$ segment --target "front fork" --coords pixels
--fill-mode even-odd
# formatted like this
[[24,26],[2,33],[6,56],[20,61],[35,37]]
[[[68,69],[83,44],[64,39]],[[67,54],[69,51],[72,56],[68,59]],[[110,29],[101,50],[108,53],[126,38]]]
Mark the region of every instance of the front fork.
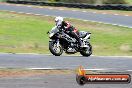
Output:
[[55,40],[54,39],[50,39],[49,42],[53,42],[52,41],[57,43],[55,44],[57,44],[61,43],[59,41],[59,39]]
[[60,43],[59,39],[55,40],[50,39],[49,42],[54,42],[54,45],[56,42],[56,47],[59,47]]
[[57,39],[56,42],[57,47],[61,46],[60,45],[59,39]]

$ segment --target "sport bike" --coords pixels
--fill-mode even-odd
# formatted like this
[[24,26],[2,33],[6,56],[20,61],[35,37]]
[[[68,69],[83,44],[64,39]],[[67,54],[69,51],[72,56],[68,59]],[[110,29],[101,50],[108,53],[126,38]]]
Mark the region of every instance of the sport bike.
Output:
[[78,52],[81,52],[79,53],[83,56],[90,56],[92,53],[92,47],[90,43],[90,37],[91,33],[83,31],[81,31],[79,32],[79,36],[82,42],[82,45],[84,46],[80,47],[78,42],[75,38],[71,37],[63,31],[60,32],[56,26],[54,27],[49,31],[48,32],[50,40],[49,41],[49,49],[52,54],[56,56],[58,56],[62,55],[62,54],[65,50],[65,53],[70,54],[74,54]]

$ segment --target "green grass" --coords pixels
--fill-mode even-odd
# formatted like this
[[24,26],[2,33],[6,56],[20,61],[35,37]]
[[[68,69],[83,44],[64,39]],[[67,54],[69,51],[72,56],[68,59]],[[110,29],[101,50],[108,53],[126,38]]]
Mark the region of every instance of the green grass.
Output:
[[0,13],[0,45],[1,49],[0,51],[15,52],[45,52],[45,50],[48,51],[44,48],[47,48],[48,43],[48,39],[46,34],[46,30],[47,32],[51,28],[53,24],[51,24],[47,21],[44,20],[46,19],[37,19],[37,17],[34,18],[33,16],[27,16],[14,14],[10,14],[3,12],[5,13]]
[[6,0],[0,0],[0,2],[6,2]]
[[125,0],[127,3],[132,5],[132,0]]
[[[53,17],[37,16],[29,15],[19,14],[4,12],[0,12],[0,52],[21,53],[50,53],[48,49],[48,35],[45,33],[49,30],[54,26],[54,19]],[[78,20],[72,19],[65,19],[69,21],[70,21],[73,25],[77,27],[78,29],[92,32],[91,40],[91,44],[92,42],[94,52],[92,53],[95,55],[132,55],[132,29],[128,28],[115,26],[102,24],[90,22],[86,22]]]

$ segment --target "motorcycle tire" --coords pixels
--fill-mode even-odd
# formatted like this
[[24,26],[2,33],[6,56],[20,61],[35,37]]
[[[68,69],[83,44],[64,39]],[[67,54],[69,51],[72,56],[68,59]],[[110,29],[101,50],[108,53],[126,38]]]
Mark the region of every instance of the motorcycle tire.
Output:
[[80,52],[81,55],[84,56],[88,57],[89,56],[92,54],[92,47],[89,43],[89,52],[88,54],[87,51],[88,48],[83,48]]
[[52,54],[56,56],[58,56],[62,55],[63,51],[63,49],[61,45],[59,45],[60,50],[61,51],[57,53],[56,51],[55,53],[55,49],[54,51],[53,47],[55,43],[56,42],[51,41],[50,43],[49,41],[49,49]]

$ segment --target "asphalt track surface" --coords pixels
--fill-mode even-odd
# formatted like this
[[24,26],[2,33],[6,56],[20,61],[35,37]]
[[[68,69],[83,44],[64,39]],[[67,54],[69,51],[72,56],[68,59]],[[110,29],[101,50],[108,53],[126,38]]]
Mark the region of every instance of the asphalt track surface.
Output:
[[110,70],[127,71],[132,71],[132,57],[115,57],[95,56],[86,57],[78,56],[56,56],[50,55],[36,54],[0,54],[0,67],[3,68],[36,68],[40,69],[39,68],[43,69],[47,68],[54,69],[75,69],[81,65],[85,67],[83,68],[90,69]]
[[[0,57],[0,67],[3,68],[20,68],[41,69],[51,68],[67,69],[73,69],[75,70],[78,66],[83,65],[85,68],[90,69],[95,69],[94,72],[98,68],[101,70],[100,68],[103,68],[106,73],[108,71],[112,72],[112,71],[116,72],[120,72],[132,74],[132,57],[113,57],[95,56],[88,57],[76,56],[60,56],[56,57],[51,55],[33,54],[8,54],[4,53],[3,55],[1,52]],[[20,77],[22,76],[12,77],[1,77],[0,80],[0,88],[81,88],[79,87],[86,88],[132,88],[132,83],[128,84],[87,84],[83,86],[78,85],[76,81],[76,74],[70,73],[72,74],[50,75],[42,75],[32,76],[28,76]]]
[[123,26],[130,27],[132,28],[132,16],[126,16],[116,15],[106,14],[102,14],[91,12],[76,11],[68,10],[61,10],[57,9],[59,10],[44,8],[36,8],[28,6],[17,6],[19,5],[15,6],[17,5],[3,4],[1,2],[0,6],[0,10],[3,10],[12,11],[26,13],[38,14],[43,15],[56,16],[60,16],[64,17],[73,18],[84,20],[88,20],[93,21],[107,23],[117,25]]
[[43,75],[39,76],[23,77],[10,77],[0,78],[0,88],[132,88],[132,83],[128,84],[86,84],[83,86],[78,85],[76,82],[75,77],[76,79],[75,74],[70,74],[72,75]]

